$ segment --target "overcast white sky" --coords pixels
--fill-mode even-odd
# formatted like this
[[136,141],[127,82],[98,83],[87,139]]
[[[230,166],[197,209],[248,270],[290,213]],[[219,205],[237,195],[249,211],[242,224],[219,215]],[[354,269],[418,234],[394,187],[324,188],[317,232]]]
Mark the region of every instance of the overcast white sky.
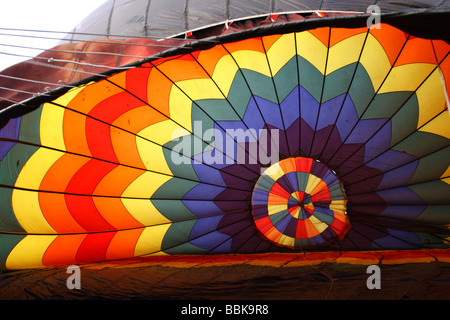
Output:
[[[10,46],[13,45],[47,49],[57,44],[57,40],[34,39],[32,38],[11,36],[6,34],[31,34],[26,32],[9,31],[1,28],[26,29],[56,31],[69,31],[79,24],[83,19],[107,0],[0,0],[0,71],[11,65],[27,59],[26,57],[15,57],[10,54],[34,56],[42,52],[38,50],[26,50]],[[36,36],[53,37],[62,37],[63,34],[31,33]]]

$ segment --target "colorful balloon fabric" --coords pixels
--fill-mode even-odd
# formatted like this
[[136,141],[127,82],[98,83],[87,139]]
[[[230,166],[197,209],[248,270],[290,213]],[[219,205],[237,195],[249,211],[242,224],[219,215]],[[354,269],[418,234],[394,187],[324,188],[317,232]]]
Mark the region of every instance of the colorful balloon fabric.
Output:
[[450,47],[445,41],[416,38],[386,23],[380,29],[323,27],[304,31],[254,37],[243,31],[241,40],[213,44],[200,50],[178,50],[171,56],[149,59],[135,67],[80,84],[50,101],[22,111],[23,115],[10,119],[0,130],[0,265],[3,270],[74,264],[164,254],[213,254],[313,250],[360,250],[448,248],[450,217],[450,120],[446,102],[450,81]]
[[346,213],[346,198],[340,181],[331,170],[324,165],[310,158],[297,157],[295,158],[287,158],[265,170],[255,185],[252,197],[252,211],[256,226],[265,238],[282,246],[299,249],[306,247],[321,245],[335,238],[343,239],[350,225]]

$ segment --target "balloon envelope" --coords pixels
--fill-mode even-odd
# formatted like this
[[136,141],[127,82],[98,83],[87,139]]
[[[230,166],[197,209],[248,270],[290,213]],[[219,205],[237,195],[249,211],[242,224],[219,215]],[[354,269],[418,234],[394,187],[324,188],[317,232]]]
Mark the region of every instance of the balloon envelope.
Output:
[[358,250],[448,248],[450,183],[450,120],[446,101],[450,71],[449,46],[445,41],[417,37],[384,22],[376,28],[325,25],[313,27],[296,22],[273,28],[261,28],[182,47],[131,65],[124,70],[116,70],[86,79],[72,87],[65,87],[43,97],[4,110],[1,115],[8,120],[0,130],[0,195],[2,199],[0,221],[0,264],[3,269],[12,269],[84,263],[161,254],[210,254],[313,250]]

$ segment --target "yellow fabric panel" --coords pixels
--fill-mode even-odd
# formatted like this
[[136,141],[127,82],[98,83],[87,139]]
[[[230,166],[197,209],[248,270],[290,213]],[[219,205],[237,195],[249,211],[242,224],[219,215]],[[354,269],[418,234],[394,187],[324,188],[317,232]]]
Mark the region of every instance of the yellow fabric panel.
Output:
[[163,224],[159,225],[145,228],[138,240],[136,245],[135,252],[135,256],[141,256],[150,255],[155,253],[161,250],[162,241],[167,231],[171,224]]
[[165,120],[167,121],[162,121],[154,124],[140,131],[137,135],[161,145],[163,145],[170,141],[183,136],[191,134],[188,130],[182,128],[177,124],[170,120]]
[[439,70],[437,68],[424,83],[420,87],[416,92],[417,100],[418,98],[419,112],[418,127],[420,127],[424,124],[442,111],[445,107],[446,101],[445,96],[440,78]]
[[42,181],[42,180],[49,169],[58,159],[64,155],[64,153],[55,150],[44,148],[39,148],[30,158],[24,166],[21,171],[16,181],[15,187],[31,189],[38,190]]
[[194,101],[198,100],[207,99],[223,99],[224,95],[220,91],[214,82],[209,78],[203,79],[196,79],[180,81],[176,83],[176,86]]
[[361,56],[360,62],[365,69],[369,76],[371,80],[373,87],[375,91],[378,89],[388,73],[390,69],[391,65],[388,57],[382,46],[376,39],[373,35],[369,34],[367,38],[364,46],[364,50]]
[[270,204],[267,206],[268,210],[268,214],[269,216],[280,212],[284,210],[287,210],[287,205],[285,204],[278,204],[270,205]]
[[169,97],[169,101],[170,117],[174,121],[186,129],[192,132],[192,120],[191,122],[192,106],[193,104],[191,99],[184,93],[178,88],[176,86],[172,86]]
[[325,70],[325,66],[327,58],[327,47],[318,39],[314,35],[307,31],[303,31],[305,32],[296,33],[297,49],[297,53],[308,61],[317,69],[324,75]]
[[346,206],[347,200],[335,200],[331,202],[329,208],[334,211],[338,211],[343,213],[344,212],[346,211]]
[[420,131],[425,132],[427,132],[442,136],[448,138],[446,139],[450,139],[450,121],[448,109],[446,111],[442,113],[434,119],[420,129]]
[[136,199],[122,198],[121,200],[123,204],[129,213],[138,221],[145,226],[152,226],[165,223],[169,223],[171,221],[165,217],[157,210],[149,199]]
[[442,181],[450,185],[450,177],[445,178],[441,179]]
[[361,33],[348,38],[341,41],[336,44],[329,49],[329,53],[328,58],[326,74],[327,75],[341,68],[350,64],[358,61],[358,60],[365,37],[365,34]]
[[56,234],[56,232],[50,225],[45,218],[39,204],[39,192],[35,191],[30,191],[18,189],[14,189],[12,196],[12,204],[15,215],[18,221],[23,228],[27,233],[43,233]]
[[314,227],[318,230],[319,233],[322,233],[328,226],[327,224],[319,220],[313,215],[309,217],[309,221],[313,223]]
[[11,270],[18,269],[33,268],[37,268],[44,267],[42,261],[44,254],[47,249],[57,236],[55,235],[28,235],[21,241],[17,244],[8,256],[6,262],[6,268]]
[[134,180],[126,189],[123,193],[121,197],[130,198],[140,198],[149,199],[158,188],[167,181],[173,177],[151,172],[145,172]]
[[309,194],[313,193],[312,192],[316,187],[322,180],[316,176],[312,174],[310,174],[308,178],[307,185],[306,183],[305,193]]
[[269,77],[271,76],[267,61],[266,55],[260,52],[248,50],[240,50],[242,51],[237,51],[232,54],[237,63],[241,69],[246,69],[254,71],[260,73]]
[[85,87],[95,83],[96,82],[90,82],[84,85],[72,88],[69,90],[64,94],[54,100],[53,99],[53,103],[60,105],[65,106],[77,95],[82,91]]
[[161,146],[144,139],[136,135],[136,143],[139,154],[142,162],[145,166],[147,170],[155,171],[161,173],[172,174],[168,166],[164,156],[163,149]]
[[449,166],[446,171],[445,171],[441,177],[442,178],[446,177],[450,177],[450,166]]
[[[37,191],[28,191],[14,188],[12,196],[12,206],[17,219],[23,228],[29,233],[56,233],[54,229],[50,226],[44,217],[39,204],[39,196]],[[64,153],[46,148],[39,148],[23,167],[16,181],[15,187],[20,188],[24,188],[34,190],[39,190],[42,181],[45,175],[50,168]]]
[[393,68],[390,73],[386,80],[383,84],[379,92],[380,94],[389,92],[406,91],[414,92],[431,72],[432,72],[436,65],[424,63],[415,63],[413,64],[409,64],[398,66]]
[[297,201],[301,201],[301,199],[299,199],[299,197],[297,193],[298,192],[295,192],[291,194]]
[[41,144],[45,146],[51,147],[56,149],[64,151],[66,150],[64,140],[63,129],[64,109],[49,103],[45,103],[42,110],[40,122],[40,134]]
[[286,34],[280,37],[270,48],[267,52],[267,56],[273,76],[275,76],[282,67],[296,54],[295,49],[295,43],[294,34],[292,33],[290,34]]
[[282,245],[290,247],[294,247],[295,243],[295,239],[294,238],[283,234],[280,239],[279,242],[280,245]]
[[238,67],[236,63],[230,55],[225,55],[220,59],[216,65],[213,73],[212,78],[217,85],[226,96],[228,95],[230,89],[236,73],[238,71]]
[[278,162],[265,169],[265,171],[261,174],[263,175],[267,175],[273,179],[275,182],[279,178],[285,174]]

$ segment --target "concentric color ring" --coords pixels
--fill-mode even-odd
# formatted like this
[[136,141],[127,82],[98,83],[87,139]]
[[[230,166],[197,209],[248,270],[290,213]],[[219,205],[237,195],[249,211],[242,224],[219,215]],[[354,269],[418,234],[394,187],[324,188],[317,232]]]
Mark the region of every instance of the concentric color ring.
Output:
[[255,185],[252,196],[252,212],[256,227],[265,238],[278,245],[298,249],[306,247],[314,247],[326,244],[336,238],[342,239],[350,228],[350,223],[346,214],[346,196],[340,179],[325,165],[310,158],[296,157],[283,160],[272,165],[263,172]]

